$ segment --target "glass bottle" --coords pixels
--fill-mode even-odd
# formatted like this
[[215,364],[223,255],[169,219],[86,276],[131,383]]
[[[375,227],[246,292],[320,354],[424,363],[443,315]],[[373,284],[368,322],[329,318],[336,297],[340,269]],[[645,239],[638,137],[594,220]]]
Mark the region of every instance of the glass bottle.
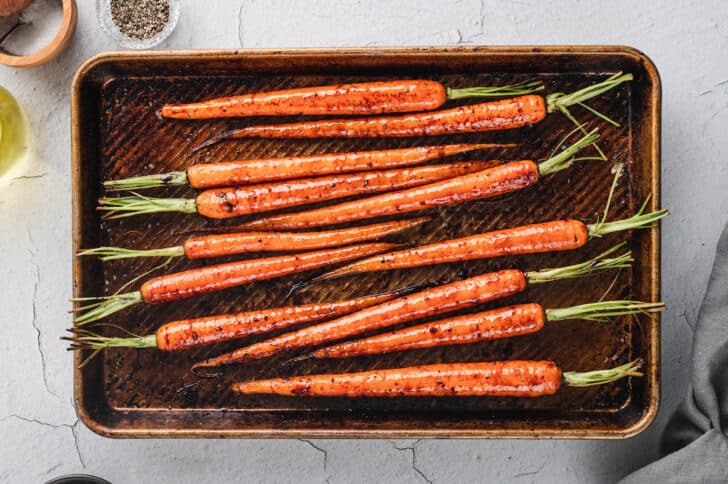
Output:
[[26,158],[29,150],[29,143],[30,139],[28,122],[24,112],[13,96],[5,89],[0,86],[0,179],[4,178]]

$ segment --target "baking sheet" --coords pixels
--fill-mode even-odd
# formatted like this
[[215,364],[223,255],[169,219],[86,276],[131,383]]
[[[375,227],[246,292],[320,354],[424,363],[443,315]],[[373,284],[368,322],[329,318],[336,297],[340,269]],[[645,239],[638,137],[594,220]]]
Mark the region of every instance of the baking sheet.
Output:
[[[641,53],[622,47],[506,47],[502,48],[172,52],[103,54],[90,60],[76,74],[73,91],[74,250],[101,245],[147,248],[177,245],[193,230],[247,220],[209,221],[193,215],[169,214],[102,222],[95,210],[102,180],[185,169],[190,164],[232,159],[390,148],[455,142],[517,142],[519,148],[470,153],[451,159],[545,159],[573,124],[557,113],[531,128],[493,133],[406,139],[244,140],[225,142],[193,154],[191,149],[212,134],[246,124],[295,120],[264,118],[189,122],[160,119],[154,112],[164,103],[189,101],[248,92],[342,82],[406,78],[433,78],[453,87],[506,84],[536,77],[545,83],[547,92],[568,92],[599,81],[620,70],[633,73],[636,79],[589,103],[622,124],[618,129],[600,121],[601,145],[611,162],[585,162],[541,181],[536,187],[502,198],[428,211],[432,222],[388,240],[419,244],[535,222],[571,217],[594,223],[606,202],[614,162],[626,162],[626,171],[617,188],[610,219],[628,217],[651,192],[650,210],[659,208],[659,80],[653,65]],[[644,429],[656,414],[659,385],[659,318],[618,318],[606,324],[572,321],[553,323],[534,335],[488,342],[344,360],[309,361],[286,367],[281,364],[292,355],[226,368],[218,378],[200,378],[188,371],[193,362],[265,336],[177,354],[128,349],[108,350],[74,375],[78,413],[91,430],[114,437],[168,436],[173,437],[528,437],[621,438]],[[646,360],[646,377],[593,388],[565,388],[556,395],[536,399],[448,397],[444,398],[345,399],[234,395],[227,388],[234,381],[293,374],[351,371],[443,362],[513,359],[553,359],[565,370],[586,370],[613,366],[639,356]],[[139,305],[106,320],[137,334],[148,334],[169,320],[300,303],[344,299],[423,282],[446,282],[503,268],[537,269],[562,266],[587,259],[622,240],[627,240],[637,260],[632,270],[621,271],[608,297],[659,300],[659,230],[606,236],[577,251],[506,258],[363,275],[316,286],[285,299],[291,284],[312,276],[315,272],[263,282],[179,302],[155,306]],[[134,275],[148,271],[161,261],[156,259],[100,262],[87,258],[74,259],[74,297],[111,294]],[[611,272],[586,279],[537,285],[518,296],[471,310],[519,302],[540,302],[546,307],[562,307],[598,300],[615,277]],[[194,197],[195,191],[183,187],[145,191],[152,196]],[[171,272],[202,265],[205,261],[174,260],[162,272]],[[105,334],[119,334],[118,330],[105,328]],[[593,119],[575,108],[581,119]]]

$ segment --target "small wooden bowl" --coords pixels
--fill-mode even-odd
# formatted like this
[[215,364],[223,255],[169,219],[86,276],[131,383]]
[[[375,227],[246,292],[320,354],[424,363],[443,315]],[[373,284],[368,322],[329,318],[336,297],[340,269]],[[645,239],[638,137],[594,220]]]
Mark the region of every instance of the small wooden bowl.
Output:
[[77,6],[75,0],[62,0],[63,10],[60,28],[53,40],[47,45],[31,55],[17,56],[0,51],[0,64],[15,67],[31,67],[44,64],[57,57],[68,45],[75,31],[77,20]]

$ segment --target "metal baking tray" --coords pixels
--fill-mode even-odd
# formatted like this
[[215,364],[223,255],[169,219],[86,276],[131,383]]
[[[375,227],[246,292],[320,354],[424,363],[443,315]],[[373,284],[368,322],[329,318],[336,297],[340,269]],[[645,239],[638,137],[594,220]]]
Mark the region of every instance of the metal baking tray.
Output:
[[[209,136],[229,128],[272,120],[263,118],[188,122],[159,119],[154,112],[164,103],[189,101],[246,92],[354,81],[407,78],[435,78],[450,86],[500,85],[531,78],[543,80],[548,92],[568,92],[601,80],[618,71],[632,72],[636,79],[593,101],[591,105],[622,123],[619,129],[599,121],[603,147],[611,162],[585,162],[543,180],[535,187],[501,199],[431,210],[432,222],[391,240],[422,243],[528,223],[569,217],[594,222],[606,201],[614,161],[627,163],[609,218],[630,216],[651,192],[650,210],[660,208],[660,81],[655,67],[647,57],[632,48],[615,46],[546,47],[404,48],[363,49],[194,51],[104,54],[91,58],[76,72],[72,92],[73,250],[107,244],[138,248],[175,246],[192,230],[236,221],[213,221],[181,214],[140,217],[108,222],[100,219],[95,209],[103,179],[184,170],[189,164],[232,159],[374,149],[457,142],[518,142],[518,149],[467,154],[459,158],[537,159],[546,157],[573,125],[559,113],[532,127],[511,131],[430,138],[334,140],[241,140],[224,142],[194,154],[191,149]],[[281,365],[290,355],[227,368],[219,378],[199,378],[189,371],[192,362],[251,341],[243,341],[177,354],[128,349],[107,350],[75,373],[75,398],[79,416],[92,431],[111,437],[331,437],[410,438],[432,437],[545,438],[625,438],[643,431],[656,416],[659,397],[659,318],[627,318],[601,323],[578,321],[558,322],[533,335],[489,342],[338,361],[303,362],[292,366]],[[441,398],[340,399],[234,395],[227,388],[235,381],[289,374],[350,371],[443,362],[513,359],[553,359],[565,370],[583,370],[607,367],[638,357],[646,359],[645,377],[594,388],[565,388],[556,395],[534,399],[449,397]],[[445,282],[503,268],[535,269],[570,264],[590,258],[621,240],[628,241],[637,262],[619,275],[608,297],[659,301],[660,249],[659,228],[597,239],[578,251],[496,259],[364,275],[320,285],[285,299],[290,286],[310,273],[259,283],[170,304],[139,306],[115,315],[106,322],[143,335],[170,320],[295,303],[343,299],[434,280]],[[74,297],[110,294],[129,279],[156,266],[160,260],[100,261],[73,257]],[[615,276],[608,273],[587,279],[544,284],[494,306],[517,302],[539,302],[551,308],[599,300]],[[171,272],[199,265],[205,261],[176,260],[163,270]],[[166,196],[193,196],[194,192],[184,187],[149,193]],[[119,334],[119,330],[105,326],[105,334]],[[580,119],[595,119],[579,110]],[[76,365],[87,354],[75,354]]]

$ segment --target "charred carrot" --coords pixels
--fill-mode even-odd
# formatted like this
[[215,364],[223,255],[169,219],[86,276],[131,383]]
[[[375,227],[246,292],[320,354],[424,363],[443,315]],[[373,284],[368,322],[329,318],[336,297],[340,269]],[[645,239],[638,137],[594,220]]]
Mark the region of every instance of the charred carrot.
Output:
[[104,181],[104,187],[108,190],[136,190],[156,187],[188,185],[198,189],[256,184],[267,182],[316,176],[397,168],[478,150],[517,146],[513,144],[457,144],[415,147],[399,149],[319,154],[305,156],[240,160],[216,163],[206,163],[193,165],[185,171],[177,171],[163,174],[147,175],[118,180]]
[[668,215],[667,209],[649,213],[638,213],[631,218],[605,223],[588,225],[576,220],[560,220],[505,229],[421,246],[366,258],[351,264],[346,265],[315,278],[314,282],[365,272],[381,271],[497,257],[558,251],[574,250],[583,246],[591,239],[614,232],[649,228],[657,221]]
[[543,97],[535,95],[528,95],[509,99],[455,107],[450,109],[393,116],[307,121],[273,125],[254,125],[225,132],[204,142],[194,149],[198,150],[223,140],[242,138],[369,138],[429,136],[493,131],[518,128],[538,123],[546,117],[546,104]]
[[314,232],[249,232],[229,233],[189,237],[182,245],[156,249],[139,250],[116,247],[100,247],[82,251],[77,255],[98,255],[102,261],[140,257],[185,257],[189,259],[211,258],[246,253],[274,251],[300,251],[347,245],[375,239],[402,232],[431,220],[426,217],[384,222],[376,224],[333,230]]
[[517,227],[434,243],[368,258],[346,265],[315,278],[312,282],[320,281],[357,273],[389,270],[496,257],[557,251],[573,250],[583,246],[590,240],[615,232],[651,228],[653,224],[669,214],[667,210],[645,213],[646,202],[634,216],[621,220],[605,222],[614,188],[621,169],[619,164],[602,219],[596,223],[588,225],[576,220],[560,220]]
[[431,111],[393,116],[380,116],[364,118],[331,119],[297,122],[285,124],[254,125],[228,131],[207,140],[195,149],[200,149],[222,140],[240,138],[324,138],[341,137],[360,138],[429,136],[490,131],[519,128],[540,122],[549,112],[560,111],[579,124],[567,108],[576,105],[584,107],[592,113],[612,123],[618,124],[586,105],[586,101],[624,82],[632,79],[632,75],[618,73],[606,80],[570,94],[554,93],[545,98],[535,94],[530,94],[478,104],[465,105],[439,111]]
[[84,349],[101,350],[105,348],[154,348],[169,352],[175,352],[271,332],[296,325],[315,322],[351,313],[364,308],[390,300],[413,291],[413,287],[380,294],[342,301],[273,308],[264,310],[241,312],[233,314],[223,314],[198,318],[173,321],[160,326],[154,334],[132,337],[110,337],[100,336],[81,328],[70,329],[74,335],[62,338],[71,341],[70,349]]
[[379,195],[301,212],[272,215],[241,224],[235,227],[242,230],[285,230],[330,225],[383,216],[424,210],[430,208],[495,197],[526,188],[535,184],[540,178],[565,169],[578,160],[595,159],[591,157],[575,158],[577,152],[599,139],[595,129],[593,131],[560,153],[538,164],[530,160],[514,161],[499,165],[477,172],[417,187]]
[[448,313],[510,296],[522,292],[527,285],[585,276],[599,271],[626,267],[631,260],[629,253],[613,258],[604,257],[621,248],[621,244],[589,261],[571,266],[532,272],[525,272],[514,269],[489,273],[416,292],[330,321],[281,335],[195,364],[193,368],[211,367],[260,359],[280,353],[319,345],[422,318]]
[[271,394],[291,396],[344,397],[433,397],[454,396],[537,397],[555,394],[562,386],[581,387],[606,384],[630,376],[643,376],[638,371],[641,364],[639,360],[610,369],[585,372],[564,372],[551,361],[514,361],[505,361],[469,363],[450,363],[377,370],[353,373],[298,376],[252,381],[232,384],[232,391],[243,394]]
[[98,210],[105,212],[105,218],[113,219],[145,214],[169,212],[196,213],[207,218],[220,219],[252,214],[363,194],[369,194],[425,185],[442,180],[482,171],[494,163],[486,161],[466,161],[452,163],[357,173],[334,175],[231,188],[217,188],[203,191],[195,199],[177,198],[154,198],[135,194],[124,197],[100,198]]
[[185,104],[167,104],[161,108],[160,113],[163,117],[179,119],[204,119],[234,117],[265,116],[329,115],[362,115],[422,111],[437,109],[449,99],[480,97],[508,97],[540,91],[544,85],[534,81],[499,87],[476,87],[461,89],[447,88],[439,82],[430,80],[398,80],[394,81],[367,82],[309,87],[267,92],[255,93],[219,98],[201,102]]
[[89,302],[90,304],[74,309],[83,313],[74,319],[74,323],[80,325],[101,319],[130,306],[141,303],[154,304],[175,301],[253,282],[271,279],[302,272],[392,249],[396,244],[380,243],[369,243],[324,250],[256,259],[245,260],[196,268],[152,278],[143,283],[139,291],[117,294],[111,296],[82,298],[73,299],[74,302]]
[[523,304],[449,318],[397,330],[358,340],[336,344],[312,352],[310,356],[316,358],[342,358],[374,354],[380,354],[441,346],[466,344],[534,333],[542,329],[545,323],[573,319],[582,319],[592,321],[601,321],[610,317],[662,311],[665,307],[663,303],[648,303],[636,301],[614,300],[555,309],[545,309],[539,304]]

